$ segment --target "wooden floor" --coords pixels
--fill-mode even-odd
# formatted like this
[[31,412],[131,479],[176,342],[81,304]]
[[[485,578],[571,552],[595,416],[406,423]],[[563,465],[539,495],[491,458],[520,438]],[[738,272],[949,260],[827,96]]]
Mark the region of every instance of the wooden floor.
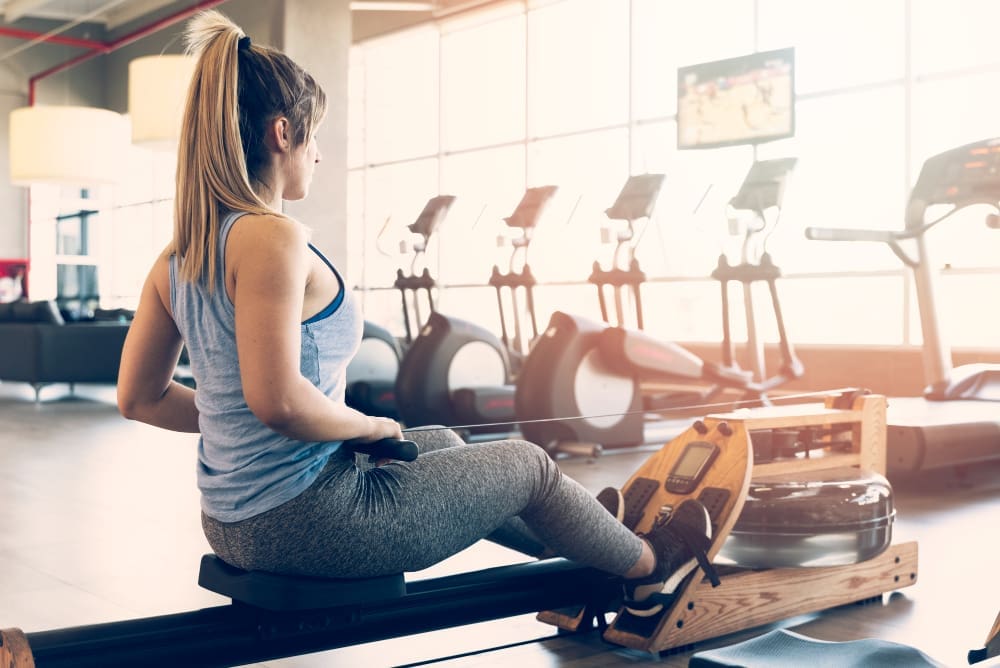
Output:
[[[200,530],[195,475],[195,437],[173,434],[123,420],[116,412],[113,387],[80,387],[72,398],[66,386],[48,386],[37,405],[27,385],[0,383],[0,628],[17,627],[27,632],[191,610],[225,602],[195,585],[199,559],[208,549]],[[898,518],[894,530],[898,541],[917,539],[921,547],[918,584],[883,598],[882,604],[854,605],[788,620],[781,625],[816,638],[837,641],[873,637],[913,645],[947,666],[965,665],[966,651],[981,646],[1000,608],[1000,464],[963,471],[946,470],[909,480],[894,480]],[[649,663],[685,667],[692,652],[659,657],[606,645],[596,636],[556,636],[551,629],[526,616],[259,665],[287,667],[352,666],[393,666],[422,663],[444,666],[619,666]],[[634,452],[606,455],[596,461],[562,460],[564,470],[592,490],[622,483],[644,455]],[[433,568],[427,576],[517,562],[516,554],[483,543]],[[768,630],[763,628],[701,644],[697,649],[730,644]]]

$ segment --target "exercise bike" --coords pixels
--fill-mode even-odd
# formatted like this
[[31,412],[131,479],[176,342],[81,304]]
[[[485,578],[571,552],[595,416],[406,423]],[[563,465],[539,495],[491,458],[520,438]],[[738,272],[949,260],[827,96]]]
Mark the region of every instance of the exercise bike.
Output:
[[[795,158],[755,162],[729,206],[753,213],[758,224],[746,226],[741,263],[731,265],[723,253],[712,276],[721,284],[723,315],[722,364],[706,361],[675,343],[658,339],[638,329],[628,329],[557,311],[527,359],[518,380],[515,404],[524,437],[546,446],[551,451],[595,455],[605,448],[629,447],[644,444],[647,413],[703,403],[730,389],[745,399],[766,405],[768,391],[804,373],[786,334],[775,283],[781,273],[756,239],[768,226],[766,211],[780,208],[787,178],[795,163]],[[629,179],[607,216],[629,221],[628,231],[620,236],[616,262],[627,261],[626,269],[620,266],[604,272],[598,265],[590,278],[602,294],[607,283],[616,288],[617,300],[624,285],[632,292],[639,324],[642,320],[639,287],[645,278],[634,255],[634,221],[650,215],[661,182],[646,175]],[[756,282],[767,283],[779,332],[782,363],[779,372],[765,378],[761,347],[756,335],[751,289]],[[730,324],[728,285],[734,281],[743,284],[747,316],[748,346],[755,355],[754,370],[744,370],[736,363]],[[704,389],[650,398],[643,388],[679,385]],[[602,314],[606,319],[609,312],[601,295]],[[555,416],[579,416],[564,420],[550,420]],[[623,310],[616,301],[619,320]]]
[[[505,287],[510,289],[517,312],[516,291],[519,287],[527,291],[529,310],[533,309],[532,289],[534,282],[526,263],[521,270],[515,271],[512,257],[511,273],[505,275],[495,267],[490,283],[497,291],[501,309],[502,340],[486,328],[471,322],[432,310],[404,357],[395,384],[397,403],[403,422],[410,427],[435,424],[450,425],[481,425],[468,431],[475,434],[510,432],[509,422],[514,418],[513,382],[518,354],[511,349],[512,340],[506,324],[501,294]],[[514,242],[514,257],[522,249],[525,254],[533,231],[546,205],[557,189],[554,185],[527,189],[512,215],[505,219],[508,226],[521,230],[521,237]],[[407,280],[406,289],[426,291],[428,300],[432,295],[433,281],[426,269],[420,277],[400,277],[397,284]],[[515,314],[514,340],[524,341],[519,320]]]

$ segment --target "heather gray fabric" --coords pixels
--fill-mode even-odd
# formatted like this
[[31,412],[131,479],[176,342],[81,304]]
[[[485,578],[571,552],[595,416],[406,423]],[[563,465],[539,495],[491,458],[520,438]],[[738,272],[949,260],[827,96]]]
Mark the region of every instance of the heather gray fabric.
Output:
[[540,543],[559,555],[622,576],[640,557],[641,540],[615,519],[580,485],[563,475],[549,456],[539,447],[522,440],[508,440],[466,445],[449,430],[409,432],[422,450],[416,462],[396,462],[373,469],[345,450],[335,451],[315,482],[297,497],[276,508],[246,520],[224,524],[203,514],[203,527],[213,551],[225,561],[240,568],[337,578],[362,577],[419,570],[445,559],[485,537],[536,555]]

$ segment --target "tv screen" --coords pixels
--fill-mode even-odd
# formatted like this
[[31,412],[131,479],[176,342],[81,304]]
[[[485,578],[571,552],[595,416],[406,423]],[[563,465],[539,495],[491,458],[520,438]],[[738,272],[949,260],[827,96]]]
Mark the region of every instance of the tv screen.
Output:
[[794,48],[787,48],[678,68],[677,142],[680,149],[697,149],[743,144],[755,144],[793,136],[795,127]]

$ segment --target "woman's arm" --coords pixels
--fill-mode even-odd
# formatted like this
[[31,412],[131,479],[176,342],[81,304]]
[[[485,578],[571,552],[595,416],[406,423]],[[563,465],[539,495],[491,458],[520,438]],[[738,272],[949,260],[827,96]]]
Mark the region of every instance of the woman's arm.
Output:
[[306,232],[300,224],[285,218],[247,215],[230,232],[226,250],[227,284],[234,301],[236,316],[236,339],[244,396],[251,411],[265,424],[279,433],[301,441],[328,441],[358,438],[366,440],[401,436],[399,425],[393,420],[370,417],[328,397],[300,373],[302,311],[310,264]]
[[127,336],[123,350],[117,388],[119,409],[123,416],[174,431],[195,433],[199,431],[198,414],[194,401],[195,391],[172,380],[173,375],[182,347],[182,340],[169,310],[169,268],[167,255],[161,255],[152,268],[143,287],[139,305]]

